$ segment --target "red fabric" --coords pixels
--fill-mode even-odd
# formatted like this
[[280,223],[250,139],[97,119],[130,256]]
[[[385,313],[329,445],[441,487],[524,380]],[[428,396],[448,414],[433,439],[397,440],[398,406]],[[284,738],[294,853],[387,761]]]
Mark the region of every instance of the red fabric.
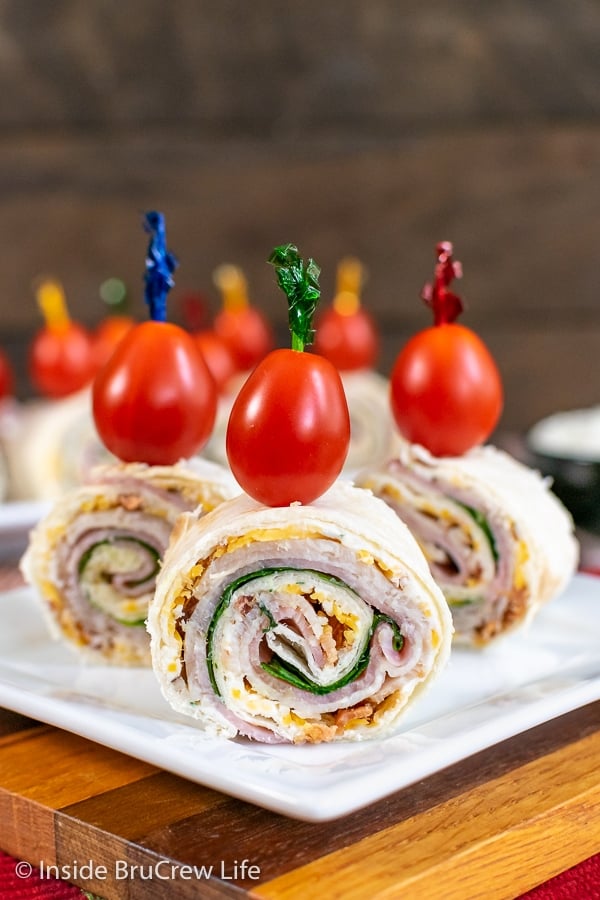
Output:
[[85,896],[79,888],[66,882],[48,878],[41,879],[38,869],[32,867],[30,872],[29,866],[0,851],[0,900],[81,900]]
[[600,853],[599,853],[580,864],[558,875],[541,885],[522,895],[518,900],[600,900]]

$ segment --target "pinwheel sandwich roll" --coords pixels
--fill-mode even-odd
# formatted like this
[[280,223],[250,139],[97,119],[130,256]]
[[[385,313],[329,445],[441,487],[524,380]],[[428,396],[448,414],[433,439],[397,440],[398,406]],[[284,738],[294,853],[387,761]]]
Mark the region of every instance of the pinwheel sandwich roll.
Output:
[[10,428],[6,429],[5,446],[11,482],[11,494],[15,499],[53,501],[61,497],[65,492],[86,482],[96,466],[116,462],[115,457],[103,446],[93,422],[90,389],[85,389],[60,400],[33,400],[22,404]]
[[365,739],[387,733],[446,663],[451,641],[451,614],[419,548],[406,527],[380,500],[348,483],[339,482],[313,504],[268,508],[243,495],[223,504],[205,517],[181,516],[160,571],[148,618],[153,665],[164,695],[173,708],[196,718],[208,733],[230,738],[241,735],[265,742],[316,742]]
[[91,660],[126,665],[150,665],[149,641],[145,626],[148,604],[154,590],[157,573],[177,517],[185,511],[196,509],[200,516],[240,490],[226,469],[206,461],[194,461],[170,466],[150,466],[143,464],[117,464],[96,469],[90,482],[69,492],[55,502],[50,512],[32,531],[28,548],[21,562],[23,576],[35,588],[52,633],[64,639]]
[[12,398],[0,399],[0,502],[10,499],[15,500],[18,496],[11,474],[8,452],[12,435],[18,426],[21,414],[21,404]]
[[344,467],[345,473],[350,476],[366,466],[376,465],[387,460],[392,453],[395,442],[395,434],[389,414],[389,382],[385,377],[368,368],[354,371],[342,372],[341,376],[348,404],[351,424],[351,439],[347,458]]
[[551,491],[548,481],[504,452],[492,446],[478,447],[459,457],[435,457],[422,447],[401,442],[396,457],[384,465],[361,472],[355,481],[384,500],[409,527],[423,549],[433,575],[442,589],[453,614],[456,641],[479,646],[529,620],[542,605],[560,593],[572,576],[578,562],[578,548],[570,515]]
[[0,503],[6,499],[9,493],[9,474],[5,456],[2,446],[0,444]]

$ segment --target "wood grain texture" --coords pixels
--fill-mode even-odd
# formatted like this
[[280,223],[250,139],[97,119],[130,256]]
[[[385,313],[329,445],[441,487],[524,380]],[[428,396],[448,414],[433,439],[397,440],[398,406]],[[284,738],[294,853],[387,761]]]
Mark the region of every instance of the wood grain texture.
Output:
[[[155,771],[154,767],[108,749],[97,746],[76,735],[49,728],[43,728],[32,732],[25,732],[21,741],[2,747],[2,784],[7,791],[29,799],[37,803],[57,808],[102,791],[142,778]],[[35,760],[39,760],[39,768],[31,764]],[[40,779],[40,768],[44,773],[44,778]]]
[[400,345],[429,318],[417,299],[422,284],[431,275],[434,243],[451,238],[464,265],[465,318],[493,347],[508,385],[504,428],[522,429],[549,411],[598,402],[598,380],[593,377],[600,341],[596,236],[600,210],[600,17],[594,0],[505,2],[492,7],[440,0],[424,5],[381,0],[322,3],[312,0],[293,8],[265,0],[253,3],[140,0],[41,4],[35,0],[6,0],[0,9],[0,185],[3,201],[0,236],[3,288],[0,300],[0,342],[17,368],[19,397],[33,393],[26,374],[26,352],[39,320],[30,283],[47,271],[64,280],[72,315],[93,326],[103,315],[97,288],[106,277],[117,274],[129,284],[134,314],[145,317],[141,296],[145,241],[140,224],[142,210],[159,207],[167,215],[169,242],[181,260],[169,314],[179,322],[181,296],[187,289],[204,292],[213,312],[218,302],[210,277],[217,264],[231,260],[246,269],[253,299],[273,319],[280,344],[287,344],[286,310],[265,260],[273,245],[290,239],[322,265],[323,298],[332,296],[337,261],[349,253],[360,255],[370,272],[364,299],[385,334],[379,369],[387,375]]
[[11,743],[18,740],[22,740],[23,736],[23,732],[40,727],[39,723],[17,713],[5,710],[0,720],[0,743],[3,744]]
[[[586,813],[600,802],[600,786],[597,773],[597,755],[600,751],[600,739],[595,735],[458,796],[418,817],[411,817],[398,826],[382,831],[338,852],[322,858],[303,870],[301,879],[316,882],[327,897],[355,900],[362,897],[387,898],[398,894],[416,900],[460,900],[480,894],[493,900],[510,897],[547,877],[548,859],[540,857],[539,825],[544,819],[544,840],[546,855],[552,846],[554,873],[565,868],[564,860],[573,852],[588,856],[596,850],[600,841],[600,820],[590,827]],[[289,900],[300,897],[297,871],[256,890],[256,896]],[[473,870],[468,863],[475,857],[478,865]],[[577,785],[576,796],[573,791],[574,781]]]
[[503,427],[520,429],[551,410],[598,402],[598,381],[592,377],[600,342],[596,239],[600,205],[600,132],[593,128],[548,126],[519,133],[503,130],[325,147],[314,142],[214,144],[159,132],[147,137],[43,139],[0,144],[0,170],[4,184],[0,245],[6,260],[0,319],[0,342],[17,368],[21,398],[33,392],[26,375],[26,348],[39,323],[31,286],[33,276],[50,270],[63,279],[73,315],[93,326],[105,312],[98,298],[98,284],[111,274],[123,277],[130,287],[133,313],[144,318],[141,284],[146,238],[141,227],[141,210],[153,207],[165,210],[170,242],[181,261],[170,303],[171,318],[181,322],[181,295],[193,289],[204,293],[213,312],[220,302],[211,280],[213,267],[226,260],[240,264],[247,272],[252,298],[274,321],[279,345],[287,345],[285,305],[265,258],[273,245],[291,239],[321,264],[324,303],[333,294],[336,263],[349,252],[361,257],[370,272],[363,303],[375,316],[384,337],[379,369],[387,375],[397,352],[409,335],[430,322],[417,294],[431,274],[435,241],[452,237],[465,271],[461,289],[468,306],[463,321],[479,331],[495,352],[508,388]]
[[273,244],[292,238],[321,264],[324,298],[332,294],[337,261],[350,252],[362,257],[369,273],[364,299],[384,320],[410,325],[429,318],[418,297],[422,283],[432,275],[435,243],[442,235],[452,239],[464,266],[463,289],[472,321],[479,325],[490,317],[489,327],[528,314],[568,323],[574,316],[598,312],[594,223],[599,213],[600,132],[591,126],[546,126],[520,131],[505,127],[482,132],[343,143],[243,141],[232,145],[157,131],[142,136],[42,137],[0,143],[0,164],[5,212],[0,222],[2,254],[8,260],[2,302],[2,326],[34,326],[40,322],[31,293],[31,277],[52,268],[64,279],[73,313],[93,324],[103,315],[97,292],[100,278],[119,273],[131,286],[136,313],[142,314],[141,289],[147,238],[142,229],[141,211],[157,206],[166,213],[169,242],[180,258],[176,287],[204,290],[217,302],[211,279],[213,268],[227,258],[240,263],[247,271],[253,298],[283,328],[287,313],[266,258]]
[[567,6],[558,0],[506,2],[490,8],[463,1],[434,0],[426,5],[390,0],[345,0],[324,4],[311,0],[295,6],[260,0],[250,5],[240,0],[171,0],[167,7],[158,0],[130,0],[125,8],[118,0],[86,3],[4,0],[1,12],[3,43],[0,70],[5,88],[0,99],[0,118],[6,126],[67,126],[84,129],[161,123],[180,128],[186,124],[208,132],[299,136],[306,130],[331,133],[376,131],[381,134],[400,133],[410,126],[436,127],[510,118],[522,121],[561,116],[573,118],[600,111],[597,46],[600,36],[598,13],[594,0],[573,0]]
[[[110,898],[163,898],[167,884],[170,898],[255,897],[270,900],[310,896],[316,883],[323,896],[353,898],[456,898],[484,896],[509,899],[594,853],[600,841],[600,787],[596,768],[600,749],[600,703],[593,704],[490,748],[350,816],[328,823],[309,823],[292,820],[188,782],[52,728],[42,728],[45,755],[33,754],[30,732],[12,717],[0,711],[0,722],[5,731],[14,726],[15,742],[0,751],[0,847],[33,863],[69,866],[90,860],[107,868],[108,878],[78,881],[81,886]],[[211,877],[186,878],[181,866],[212,866]],[[260,870],[256,879],[241,876],[239,865],[243,859]],[[27,777],[17,772],[18,749],[31,770]],[[133,875],[117,878],[119,859]],[[158,864],[167,881],[149,875]],[[49,770],[56,773],[44,786]]]

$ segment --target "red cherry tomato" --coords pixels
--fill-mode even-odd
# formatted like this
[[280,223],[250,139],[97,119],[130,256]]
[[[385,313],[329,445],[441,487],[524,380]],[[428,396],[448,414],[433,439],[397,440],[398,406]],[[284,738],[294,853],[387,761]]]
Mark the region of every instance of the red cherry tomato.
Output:
[[370,315],[360,307],[352,314],[344,314],[331,307],[317,318],[314,345],[316,352],[330,360],[335,367],[341,371],[348,371],[363,368],[370,368],[374,366],[379,352],[379,341],[376,328]]
[[199,451],[209,438],[216,415],[216,390],[214,381],[192,337],[177,325],[158,321],[148,321],[133,327],[120,342],[105,367],[98,373],[93,386],[93,410],[96,427],[107,448],[122,461],[139,461],[155,465],[170,465]]
[[246,280],[241,270],[235,265],[225,264],[218,267],[213,274],[214,281],[222,294],[222,308],[214,318],[213,329],[217,334],[230,348],[239,371],[246,371],[254,367],[273,348],[273,336],[269,323],[261,312],[249,303]]
[[244,490],[258,501],[270,506],[283,506],[295,501],[309,503],[324,492],[334,481],[341,471],[347,454],[350,437],[350,421],[346,399],[339,374],[330,362],[324,358],[290,349],[279,349],[271,352],[256,368],[242,387],[233,405],[227,429],[226,446],[229,462],[234,475]]
[[248,306],[239,310],[231,310],[223,309],[215,316],[213,326],[216,333],[228,346],[235,360],[238,370],[243,371],[253,368],[271,349],[273,345],[273,338],[270,326],[260,311],[253,307]]
[[107,317],[100,323],[95,332],[94,337],[94,352],[96,369],[100,369],[109,359],[117,345],[128,332],[135,324],[134,319],[128,316],[114,315]]
[[0,400],[12,394],[14,387],[14,378],[12,368],[6,355],[0,351]]
[[459,455],[487,439],[497,423],[503,407],[503,391],[500,375],[488,348],[473,331],[457,323],[443,323],[424,330],[410,339],[398,356],[391,375],[391,406],[399,430],[407,440],[421,444],[436,456]]
[[234,356],[228,345],[213,331],[209,329],[197,332],[192,335],[201,352],[204,359],[214,379],[219,391],[223,391],[230,380],[238,370]]
[[81,389],[89,383],[94,373],[94,362],[93,341],[87,330],[77,323],[70,321],[60,328],[43,328],[38,331],[31,344],[29,356],[29,370],[31,379],[35,387],[40,393],[55,399],[64,397]]

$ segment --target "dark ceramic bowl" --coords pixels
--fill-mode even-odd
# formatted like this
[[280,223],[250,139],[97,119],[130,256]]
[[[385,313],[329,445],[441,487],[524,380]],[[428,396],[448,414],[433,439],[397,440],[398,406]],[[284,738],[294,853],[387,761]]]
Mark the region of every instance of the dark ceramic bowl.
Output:
[[576,525],[596,535],[600,535],[600,445],[600,407],[588,410],[574,410],[549,417],[536,424],[525,437],[530,464],[552,480],[552,489],[571,513]]

